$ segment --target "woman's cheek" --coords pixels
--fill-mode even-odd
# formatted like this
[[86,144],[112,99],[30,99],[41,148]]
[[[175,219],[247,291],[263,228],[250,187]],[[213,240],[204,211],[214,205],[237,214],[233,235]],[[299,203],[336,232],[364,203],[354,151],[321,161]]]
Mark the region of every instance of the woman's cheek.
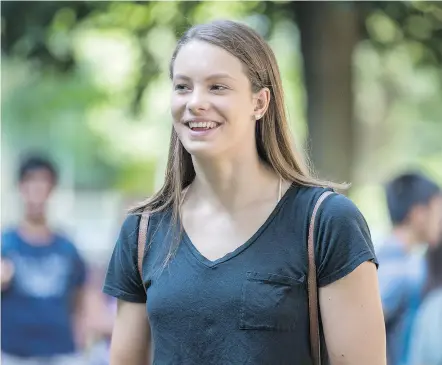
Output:
[[172,99],[171,106],[171,113],[173,118],[175,122],[179,122],[182,118],[185,110],[185,101],[180,98],[176,96],[175,95]]

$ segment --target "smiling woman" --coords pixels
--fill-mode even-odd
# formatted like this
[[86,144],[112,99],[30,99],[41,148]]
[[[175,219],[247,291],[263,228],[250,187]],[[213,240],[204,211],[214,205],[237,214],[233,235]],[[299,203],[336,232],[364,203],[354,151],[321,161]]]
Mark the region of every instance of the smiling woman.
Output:
[[[239,147],[244,151],[256,151],[254,132],[257,116],[263,113],[263,109],[267,108],[270,96],[269,88],[264,88],[254,95],[251,94],[250,83],[244,71],[242,62],[236,57],[222,48],[203,41],[194,40],[185,45],[175,57],[172,76],[174,87],[174,92],[172,96],[172,112],[175,123],[175,130],[185,149],[193,156],[203,158],[208,155],[223,153],[223,158],[229,158],[228,155],[240,152]],[[218,127],[209,130],[201,128],[203,123]],[[197,130],[188,127],[189,123],[197,123]]]
[[[292,145],[285,110],[281,80],[274,54],[265,41],[249,27],[232,21],[218,21],[191,28],[179,41],[170,66],[173,127],[165,182],[159,192],[133,210],[124,223],[109,265],[104,291],[120,300],[113,336],[110,362],[114,365],[140,365],[151,355],[155,364],[318,364],[321,357],[323,364],[385,365],[385,333],[376,275],[376,258],[366,222],[356,206],[344,196],[334,193],[331,184],[314,179]],[[319,291],[321,356],[310,351],[309,317],[307,243],[309,220],[316,222],[313,233]],[[312,214],[318,199],[324,200],[320,208]]]

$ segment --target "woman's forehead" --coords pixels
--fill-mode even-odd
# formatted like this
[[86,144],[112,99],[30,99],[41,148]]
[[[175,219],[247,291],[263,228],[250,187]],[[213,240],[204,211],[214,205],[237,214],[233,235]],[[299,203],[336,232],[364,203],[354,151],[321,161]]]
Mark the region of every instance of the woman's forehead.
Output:
[[183,46],[177,54],[174,64],[174,77],[180,76],[190,78],[198,77],[211,78],[218,77],[222,78],[241,79],[245,77],[243,65],[240,60],[227,51],[220,47],[201,41],[191,41]]

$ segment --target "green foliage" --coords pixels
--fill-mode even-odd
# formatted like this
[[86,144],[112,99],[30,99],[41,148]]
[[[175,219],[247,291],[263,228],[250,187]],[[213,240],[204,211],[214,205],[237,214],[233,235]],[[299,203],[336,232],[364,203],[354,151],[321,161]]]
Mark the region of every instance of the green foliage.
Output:
[[384,50],[403,42],[413,44],[420,49],[420,57],[418,61],[423,64],[440,65],[442,62],[442,3],[431,1],[373,1],[364,3],[363,14],[366,21],[366,35],[377,48]]
[[[151,192],[164,166],[171,124],[168,108],[169,90],[167,68],[176,40],[190,25],[222,17],[237,19],[248,23],[267,38],[275,51],[282,70],[289,112],[296,140],[301,143],[307,136],[305,120],[305,101],[298,28],[296,24],[297,6],[305,6],[290,1],[202,2],[191,1],[173,2],[21,2],[8,1],[2,3],[2,117],[3,139],[15,154],[31,148],[47,150],[63,165],[67,180],[74,176],[73,184],[78,187],[97,188],[116,188],[129,193]],[[442,157],[440,151],[442,87],[442,5],[436,2],[370,2],[337,4],[333,6],[356,7],[361,15],[362,40],[355,50],[355,63],[357,119],[364,131],[362,139],[371,135],[374,143],[361,142],[357,173],[359,183],[381,180],[390,173],[413,163],[431,170]]]
[[[222,17],[246,21],[264,34],[270,34],[269,22],[261,13],[267,6],[261,2],[123,2],[96,3],[90,2],[69,2],[31,3],[19,8],[13,3],[2,4],[2,49],[6,57],[2,72],[8,76],[2,88],[3,95],[2,112],[8,143],[16,153],[30,149],[48,150],[63,166],[70,179],[73,175],[76,187],[112,187],[135,193],[151,191],[167,151],[167,142],[171,127],[168,109],[168,63],[177,39],[191,24]],[[300,79],[296,71],[290,71],[291,77]],[[18,13],[23,22],[14,21]]]

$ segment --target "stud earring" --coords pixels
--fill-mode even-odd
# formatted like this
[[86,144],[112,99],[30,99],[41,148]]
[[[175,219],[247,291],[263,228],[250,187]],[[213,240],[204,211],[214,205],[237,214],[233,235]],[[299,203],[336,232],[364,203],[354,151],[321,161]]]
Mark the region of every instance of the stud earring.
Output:
[[260,116],[262,115],[258,114],[255,116],[256,120],[258,120],[262,117]]

